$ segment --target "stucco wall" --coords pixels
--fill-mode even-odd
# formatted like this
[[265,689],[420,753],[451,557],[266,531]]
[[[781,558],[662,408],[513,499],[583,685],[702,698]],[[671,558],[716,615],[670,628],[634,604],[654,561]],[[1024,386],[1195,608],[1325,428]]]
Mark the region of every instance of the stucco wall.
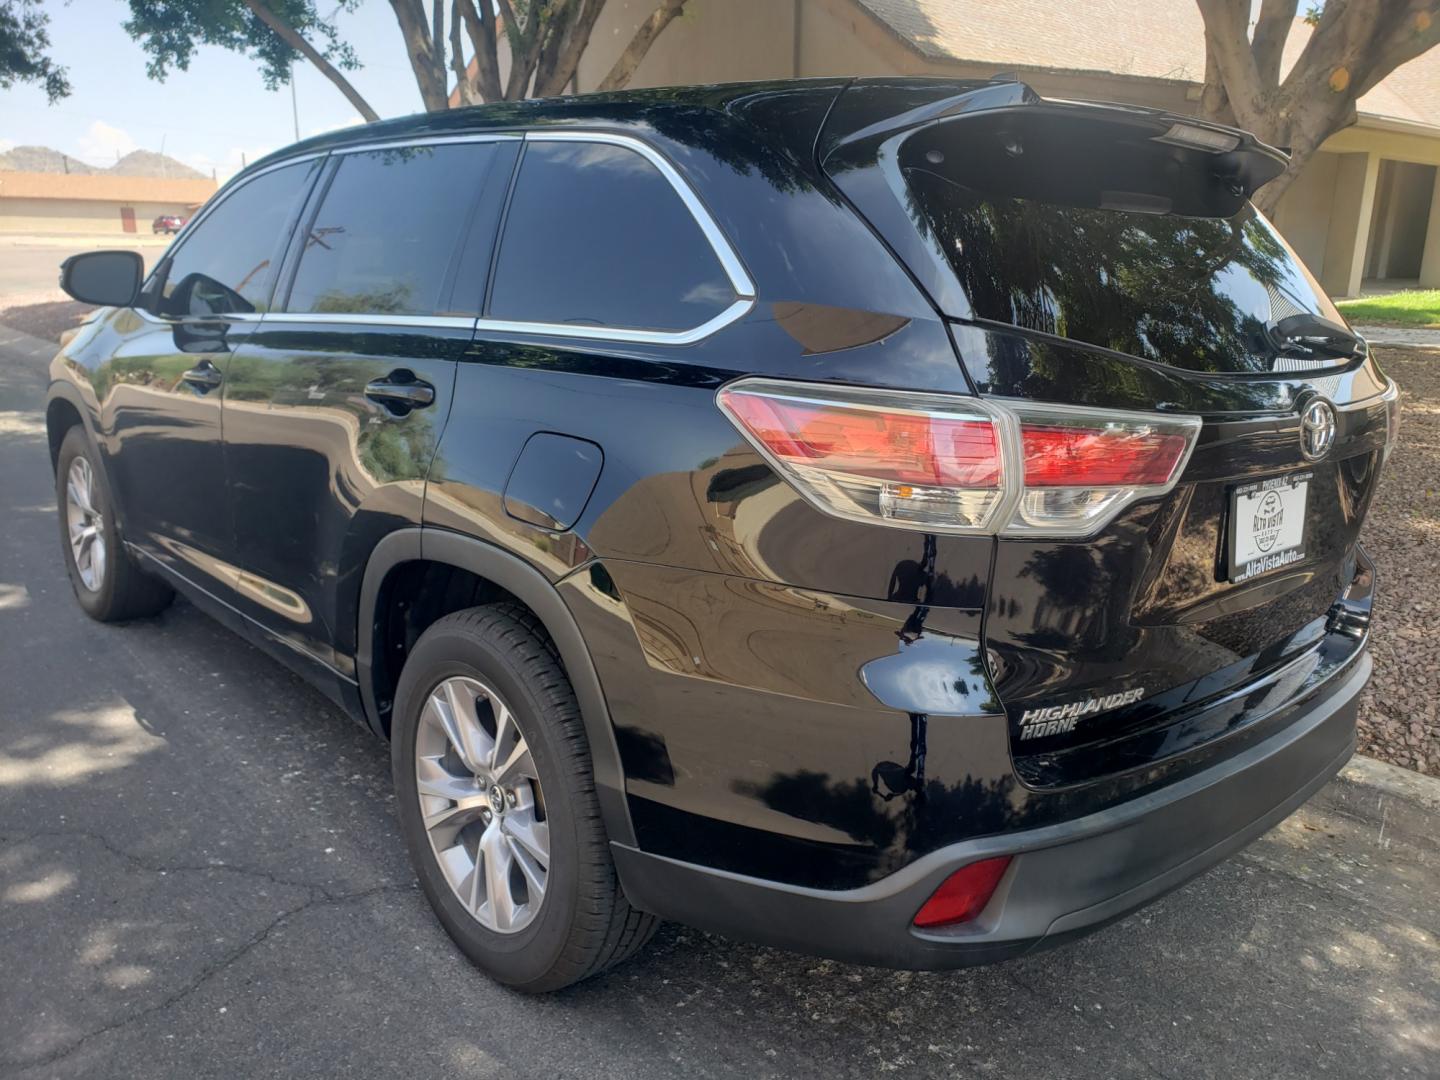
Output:
[[1339,159],[1338,155],[1322,152],[1315,155],[1303,171],[1299,173],[1281,200],[1275,215],[1275,224],[1317,278],[1322,275]]
[[[0,233],[122,233],[121,203],[96,200],[13,198],[0,197]],[[150,233],[152,219],[162,214],[173,214],[186,218],[190,212],[184,204],[137,202],[129,204],[134,210],[137,233]]]

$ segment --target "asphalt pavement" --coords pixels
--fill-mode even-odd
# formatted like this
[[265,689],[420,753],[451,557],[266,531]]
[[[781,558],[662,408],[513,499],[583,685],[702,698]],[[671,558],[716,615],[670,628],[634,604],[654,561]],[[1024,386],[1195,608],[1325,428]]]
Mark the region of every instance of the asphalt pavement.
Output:
[[43,367],[51,348],[0,329],[0,1077],[243,1077],[247,1076],[762,1077],[856,1076],[1121,1077],[1437,1076],[1440,1072],[1439,784],[1364,762],[1268,836],[1175,894],[1079,943],[996,967],[949,974],[909,974],[848,967],[667,926],[643,955],[611,973],[545,999],[527,999],[489,983],[453,950],[416,889],[393,817],[387,749],[288,672],[181,601],[157,619],[115,628],[90,622],[74,603],[62,566],[43,423]]

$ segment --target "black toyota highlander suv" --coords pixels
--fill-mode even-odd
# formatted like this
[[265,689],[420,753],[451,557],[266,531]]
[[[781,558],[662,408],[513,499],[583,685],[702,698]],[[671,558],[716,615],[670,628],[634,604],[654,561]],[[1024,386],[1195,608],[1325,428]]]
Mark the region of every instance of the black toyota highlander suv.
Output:
[[62,270],[70,295],[104,305],[54,360],[47,415],[65,557],[80,605],[103,622],[154,614],[178,591],[298,671],[391,744],[399,817],[424,891],[458,946],[494,978],[529,991],[556,989],[639,949],[661,918],[865,964],[940,969],[997,960],[1076,937],[1161,895],[1261,835],[1326,782],[1352,753],[1357,697],[1367,678],[1373,568],[1355,541],[1396,427],[1396,390],[1248,195],[1283,171],[1285,156],[1242,132],[1147,109],[1044,100],[1016,81],[838,79],[647,91],[467,109],[350,129],[297,144],[241,172],[192,220],[147,277],[131,253],[82,253]]

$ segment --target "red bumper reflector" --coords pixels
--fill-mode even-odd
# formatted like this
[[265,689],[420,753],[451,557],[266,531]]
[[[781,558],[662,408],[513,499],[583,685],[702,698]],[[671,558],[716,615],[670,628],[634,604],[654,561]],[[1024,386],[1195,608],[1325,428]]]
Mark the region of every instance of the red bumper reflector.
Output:
[[1011,860],[1011,856],[999,856],[969,864],[949,876],[924,904],[913,920],[915,927],[930,928],[967,922],[978,916],[988,903]]

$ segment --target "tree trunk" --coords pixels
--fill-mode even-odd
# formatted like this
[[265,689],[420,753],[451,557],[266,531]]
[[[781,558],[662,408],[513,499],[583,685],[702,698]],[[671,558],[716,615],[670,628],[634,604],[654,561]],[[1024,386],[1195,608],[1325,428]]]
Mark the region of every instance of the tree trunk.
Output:
[[443,53],[445,43],[432,41],[429,19],[421,0],[389,0],[404,38],[408,58],[426,111],[431,112],[445,111],[449,107],[447,82],[443,58],[437,66],[437,52]]
[[682,13],[686,0],[661,0],[660,4],[639,27],[629,43],[605,78],[596,89],[603,91],[622,89],[628,84],[638,66],[649,50],[654,41],[676,16]]
[[1288,149],[1291,157],[1285,172],[1255,193],[1254,202],[1263,212],[1272,213],[1289,185],[1327,138],[1356,121],[1356,101],[1401,64],[1440,43],[1440,0],[1330,0],[1321,7],[1308,41],[1288,73],[1281,80],[1281,57],[1299,5],[1297,0],[1261,0],[1252,37],[1248,26],[1252,0],[1196,0],[1204,22],[1207,58],[1200,113],[1207,118],[1233,123],[1273,145]]
[[379,121],[378,115],[338,69],[331,64],[296,31],[257,0],[245,0],[246,7],[292,48],[299,52],[318,70],[339,89],[367,122]]

